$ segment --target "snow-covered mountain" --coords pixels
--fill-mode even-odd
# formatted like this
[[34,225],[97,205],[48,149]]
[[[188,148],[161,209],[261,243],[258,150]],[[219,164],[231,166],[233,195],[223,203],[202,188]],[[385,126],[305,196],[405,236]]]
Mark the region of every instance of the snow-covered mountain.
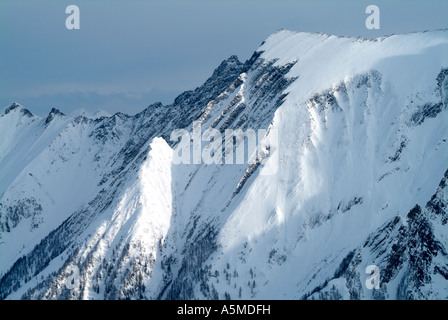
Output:
[[[202,86],[182,94],[171,105],[153,104],[134,116],[119,113],[111,116],[66,115],[55,108],[43,119],[16,103],[6,109],[0,119],[0,299],[403,299],[448,299],[448,109],[448,30],[387,36],[374,40],[282,31],[272,34],[245,63],[233,56],[224,61]],[[255,154],[255,160],[241,164],[196,162],[194,154],[211,155],[205,138],[199,145],[193,136],[198,124],[203,136],[215,131],[213,142],[222,147],[213,149],[212,157],[219,151],[237,150],[238,139],[225,140],[226,130],[261,131],[256,148],[247,141],[246,159]],[[185,140],[170,140],[178,128],[190,132],[192,162],[178,164],[173,159],[186,150],[179,147]],[[372,264],[378,268],[377,288],[368,287],[371,275],[365,269]]]

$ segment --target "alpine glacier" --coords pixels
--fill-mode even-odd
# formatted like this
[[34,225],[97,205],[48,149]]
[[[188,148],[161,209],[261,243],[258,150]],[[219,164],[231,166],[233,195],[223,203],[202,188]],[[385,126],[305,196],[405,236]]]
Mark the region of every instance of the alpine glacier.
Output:
[[[86,115],[68,116],[54,107],[46,117],[38,117],[17,102],[3,110],[0,120],[0,299],[448,299],[448,29],[389,36],[372,40],[280,30],[264,41],[248,61],[243,63],[233,56],[224,61],[201,87],[180,94],[171,105],[153,104],[134,116],[122,113],[93,117]],[[236,164],[174,164],[173,159],[179,142],[169,139],[175,129],[192,130],[193,121],[200,123],[202,132],[214,127],[224,135],[225,129],[268,130],[261,142],[265,154],[254,163]],[[373,264],[379,269],[378,288],[369,288],[370,274],[366,269]],[[267,175],[262,172],[275,164],[276,170]],[[278,138],[269,139],[275,131]]]

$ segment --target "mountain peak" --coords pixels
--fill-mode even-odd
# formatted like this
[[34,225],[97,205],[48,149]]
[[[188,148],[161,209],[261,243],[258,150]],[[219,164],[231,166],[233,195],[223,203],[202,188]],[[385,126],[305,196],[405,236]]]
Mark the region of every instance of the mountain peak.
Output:
[[243,64],[238,58],[236,55],[232,55],[227,59],[222,61],[220,65],[215,70],[212,76],[216,76],[221,74],[230,72],[234,70],[240,70]]
[[226,60],[224,60],[228,63],[240,63],[239,59],[237,55],[233,55],[231,56]]
[[34,116],[30,111],[22,106],[18,103],[16,102],[14,102],[5,110],[3,115],[5,115],[11,112],[12,111],[16,110],[20,110],[20,113],[25,116],[30,117]]
[[20,108],[21,106],[19,103],[15,102],[13,102],[8,109],[13,110],[13,109]]
[[59,116],[60,117],[65,117],[66,115],[60,111],[60,110],[56,108],[52,108],[45,121],[45,125],[48,125],[54,118]]

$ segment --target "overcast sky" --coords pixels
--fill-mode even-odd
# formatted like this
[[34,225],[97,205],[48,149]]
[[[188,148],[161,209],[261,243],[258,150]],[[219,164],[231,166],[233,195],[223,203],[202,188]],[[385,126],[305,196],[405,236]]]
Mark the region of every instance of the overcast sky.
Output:
[[[381,0],[353,0],[349,1],[323,0],[306,1],[280,0],[193,0],[189,1],[97,0],[44,0],[38,1],[0,0],[0,108],[8,107],[13,101],[18,102],[40,116],[47,114],[51,108],[55,107],[68,114],[77,109],[83,108],[90,112],[105,110],[112,113],[119,111],[130,114],[135,114],[154,102],[171,103],[177,95],[186,90],[192,90],[203,83],[223,60],[236,53],[241,61],[247,60],[268,35],[282,28],[291,30],[373,38],[382,35],[448,28],[448,1],[444,0]],[[380,30],[368,30],[365,26],[366,15],[365,10],[370,3],[380,7]],[[67,5],[76,4],[80,10],[80,30],[68,30],[65,25]]]

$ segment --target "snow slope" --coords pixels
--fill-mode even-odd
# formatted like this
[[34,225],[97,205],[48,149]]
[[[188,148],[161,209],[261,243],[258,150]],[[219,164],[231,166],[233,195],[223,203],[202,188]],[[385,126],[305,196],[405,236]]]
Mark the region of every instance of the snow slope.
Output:
[[[448,291],[447,178],[448,100],[448,30],[386,36],[375,40],[286,31],[272,34],[245,64],[233,56],[221,64],[203,86],[181,94],[170,107],[155,103],[135,116],[119,114],[104,117],[66,116],[54,109],[45,120],[35,116],[21,106],[13,104],[0,119],[0,131],[5,138],[0,143],[0,298],[67,299],[71,298],[98,299],[253,299],[446,299]],[[226,129],[265,130],[266,134],[258,139],[260,153],[255,163],[233,164],[174,164],[172,159],[181,144],[169,139],[174,129],[192,130],[193,121],[200,121],[202,133],[211,128],[221,132],[222,152],[236,147],[224,139]],[[370,289],[365,284],[368,265],[377,265],[380,271],[380,289]],[[191,144],[192,155],[210,151],[204,142]],[[76,268],[76,286],[67,285]]]

